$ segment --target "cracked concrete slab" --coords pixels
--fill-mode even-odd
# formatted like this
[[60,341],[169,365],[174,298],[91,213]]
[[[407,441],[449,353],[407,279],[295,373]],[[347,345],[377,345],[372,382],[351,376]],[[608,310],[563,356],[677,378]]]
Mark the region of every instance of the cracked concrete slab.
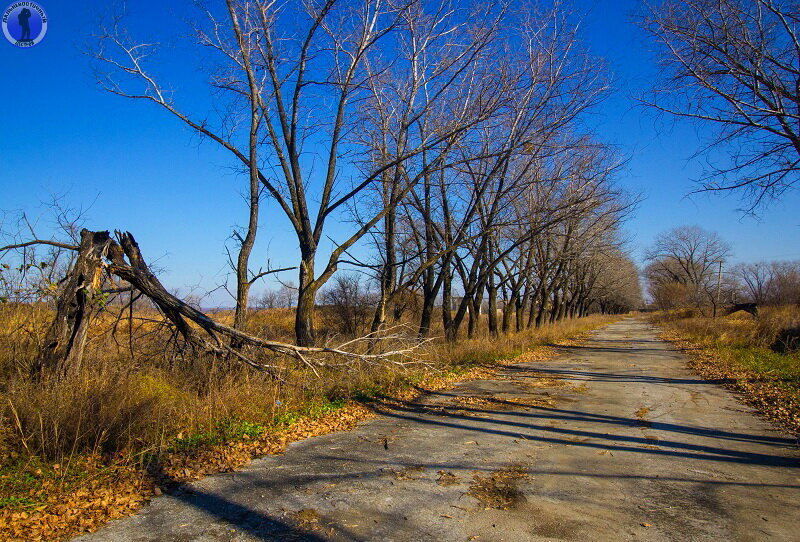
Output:
[[[99,532],[76,539],[84,541],[303,540],[384,540],[401,541],[454,540],[797,540],[800,517],[800,458],[796,438],[777,432],[725,390],[690,373],[681,354],[657,338],[656,330],[640,320],[629,318],[599,330],[585,343],[565,348],[557,359],[513,365],[496,379],[470,381],[403,406],[374,405],[382,414],[351,431],[312,438],[289,446],[285,454],[257,459],[239,472],[211,476],[155,500],[133,517],[111,522]],[[481,491],[497,491],[497,498],[481,498]]]

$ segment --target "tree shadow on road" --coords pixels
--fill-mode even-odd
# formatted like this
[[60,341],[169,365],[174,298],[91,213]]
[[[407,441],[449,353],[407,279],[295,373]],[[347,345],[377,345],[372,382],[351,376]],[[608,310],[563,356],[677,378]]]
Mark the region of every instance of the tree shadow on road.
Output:
[[[202,511],[206,515],[212,517],[215,523],[232,532],[226,534],[243,533],[258,540],[271,541],[284,540],[310,542],[321,542],[328,539],[311,530],[271,516],[219,494],[205,491],[195,486],[178,482],[164,473],[160,465],[152,464],[148,470],[165,492],[165,497]],[[149,530],[156,540],[163,539],[161,535],[179,538],[180,534],[171,530],[167,533],[159,533],[155,524]],[[203,533],[205,537],[213,533]]]
[[680,378],[649,376],[632,372],[618,372],[614,373],[573,369],[534,368],[521,366],[512,366],[503,369],[510,374],[536,372],[534,373],[579,381],[612,382],[628,383],[633,382],[664,384],[688,384],[702,386],[725,384],[733,382],[733,379],[704,379],[700,377],[692,377]]
[[[791,439],[749,434],[676,424],[644,421],[640,419],[590,413],[562,408],[534,406],[516,410],[465,407],[459,406],[457,412],[445,408],[433,413],[428,404],[410,402],[390,405],[373,404],[373,409],[379,414],[416,423],[459,429],[475,433],[483,433],[548,443],[657,456],[686,458],[706,461],[789,468],[800,468],[800,458],[788,456],[787,448],[796,448],[797,441]],[[709,444],[696,444],[676,439],[654,438],[647,435],[616,434],[608,432],[612,426],[637,427],[678,435],[690,435],[708,439]],[[769,448],[766,452],[745,451],[723,446],[721,442],[745,442]],[[554,426],[553,421],[591,424],[591,430]],[[456,393],[439,392],[432,395],[456,398]],[[499,406],[505,406],[503,399],[495,399]],[[519,406],[509,402],[508,406]]]

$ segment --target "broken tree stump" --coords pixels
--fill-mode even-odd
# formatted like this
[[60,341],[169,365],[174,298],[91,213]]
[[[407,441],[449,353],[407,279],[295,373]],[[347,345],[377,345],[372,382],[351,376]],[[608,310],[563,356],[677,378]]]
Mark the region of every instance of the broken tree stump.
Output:
[[103,262],[113,241],[107,231],[94,232],[84,229],[81,233],[81,240],[75,262],[66,278],[56,305],[56,314],[47,332],[41,349],[32,369],[33,373],[37,376],[48,374],[63,378],[80,367],[87,336],[87,331],[92,318],[100,310],[100,287],[102,280]]
[[[64,280],[64,286],[57,303],[56,314],[50,326],[32,371],[38,377],[49,375],[62,379],[80,368],[89,325],[92,319],[102,308],[105,295],[101,289],[104,276],[120,278],[155,304],[193,354],[231,355],[254,368],[265,371],[279,379],[278,366],[256,362],[239,349],[245,346],[267,350],[295,358],[317,373],[317,368],[329,366],[322,358],[308,359],[308,355],[336,355],[352,360],[377,363],[383,361],[399,365],[416,361],[400,361],[428,341],[424,340],[407,341],[404,337],[393,337],[403,343],[402,347],[384,352],[358,353],[335,347],[306,347],[263,339],[224,325],[169,293],[149,267],[141,254],[138,244],[130,232],[115,232],[116,240],[111,238],[108,231],[93,232],[83,229],[80,246],[66,246],[78,252],[77,259]],[[341,346],[350,347],[357,341],[351,339]],[[51,244],[57,243],[38,240],[34,243]]]

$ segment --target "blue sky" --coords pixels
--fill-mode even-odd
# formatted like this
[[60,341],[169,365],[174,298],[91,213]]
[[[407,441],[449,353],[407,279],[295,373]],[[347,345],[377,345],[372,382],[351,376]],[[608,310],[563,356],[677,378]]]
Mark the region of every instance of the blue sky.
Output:
[[[105,1],[71,2],[47,0],[40,2],[48,13],[49,27],[47,37],[34,48],[19,49],[4,41],[0,42],[2,125],[0,132],[0,211],[24,210],[35,216],[51,193],[62,194],[67,206],[92,206],[88,213],[90,228],[132,230],[147,256],[165,269],[164,282],[172,287],[200,286],[209,290],[221,281],[226,268],[223,244],[235,224],[243,222],[242,180],[232,171],[230,158],[211,143],[202,143],[191,132],[150,104],[129,101],[101,92],[94,83],[88,58],[82,53]],[[646,196],[636,214],[626,226],[636,258],[660,231],[683,224],[696,224],[718,232],[733,245],[737,261],[800,258],[800,190],[771,207],[758,220],[741,215],[736,197],[700,195],[686,198],[701,170],[699,162],[689,159],[699,143],[695,126],[660,122],[631,99],[646,89],[656,72],[645,36],[628,21],[637,1],[580,0],[571,5],[584,14],[586,46],[606,59],[615,75],[615,91],[590,120],[601,139],[615,144],[631,161],[619,179],[623,185]],[[286,218],[268,201],[262,219],[263,226],[253,260],[256,267],[269,256],[274,266],[295,264],[298,250]],[[133,29],[152,36],[183,31],[183,19],[193,12],[181,2],[162,3],[148,0],[134,3],[141,27]],[[167,59],[181,70],[170,74],[179,102],[201,112],[209,100],[198,85],[200,60],[178,47]],[[228,303],[222,294],[214,295],[215,303]],[[334,225],[334,233],[347,225]]]

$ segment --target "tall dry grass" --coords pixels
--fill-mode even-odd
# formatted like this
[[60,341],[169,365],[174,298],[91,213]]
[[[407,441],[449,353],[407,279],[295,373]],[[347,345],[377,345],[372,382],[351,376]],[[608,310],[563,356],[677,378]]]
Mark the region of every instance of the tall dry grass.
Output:
[[713,319],[690,309],[659,312],[650,317],[654,322],[667,324],[694,340],[709,344],[769,349],[781,352],[788,352],[796,349],[792,342],[793,331],[800,331],[800,306],[792,305],[772,307],[761,307],[757,318],[743,311]]
[[[27,374],[52,313],[44,306],[0,305],[0,449],[15,450],[52,461],[62,461],[77,454],[102,454],[106,456],[147,457],[175,448],[176,443],[201,444],[204,440],[186,438],[203,434],[206,441],[238,424],[247,427],[269,427],[288,413],[301,411],[311,403],[356,398],[375,393],[390,393],[412,384],[430,371],[453,372],[519,353],[538,345],[552,343],[609,321],[607,316],[564,321],[539,329],[510,334],[494,339],[484,335],[454,344],[434,340],[422,356],[425,365],[398,366],[357,363],[344,368],[323,369],[318,377],[292,360],[274,354],[252,352],[263,362],[284,366],[286,380],[282,383],[235,361],[180,352],[171,346],[169,331],[158,323],[157,315],[143,310],[131,321],[109,312],[101,316],[91,331],[82,368],[66,381],[33,381]],[[290,340],[294,316],[289,308],[253,312],[249,320],[249,332],[282,340]],[[323,309],[319,316],[323,335],[334,341],[335,326]],[[226,322],[232,315],[220,312],[214,316]]]

